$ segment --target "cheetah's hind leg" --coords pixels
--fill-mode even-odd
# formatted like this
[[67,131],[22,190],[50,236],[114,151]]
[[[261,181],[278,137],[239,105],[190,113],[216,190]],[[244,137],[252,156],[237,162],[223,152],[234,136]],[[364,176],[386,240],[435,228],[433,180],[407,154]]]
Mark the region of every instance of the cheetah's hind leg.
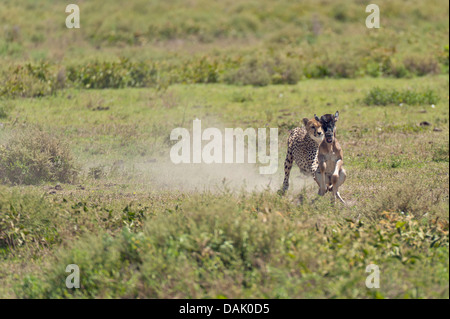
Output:
[[289,147],[288,149],[284,165],[285,171],[285,177],[283,183],[282,190],[281,188],[278,192],[278,194],[283,195],[285,194],[289,187],[289,180],[290,172],[292,168],[293,164],[293,156],[292,151]]

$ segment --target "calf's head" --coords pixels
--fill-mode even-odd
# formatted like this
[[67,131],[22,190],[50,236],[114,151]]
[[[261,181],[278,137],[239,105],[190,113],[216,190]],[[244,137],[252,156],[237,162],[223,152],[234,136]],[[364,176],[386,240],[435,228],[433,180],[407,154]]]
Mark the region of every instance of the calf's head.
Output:
[[339,114],[338,110],[334,115],[330,114],[326,114],[322,116],[321,116],[320,120],[315,114],[315,119],[320,122],[321,125],[325,135],[325,139],[327,143],[332,143],[334,142],[336,127],[336,123],[338,119],[339,115]]

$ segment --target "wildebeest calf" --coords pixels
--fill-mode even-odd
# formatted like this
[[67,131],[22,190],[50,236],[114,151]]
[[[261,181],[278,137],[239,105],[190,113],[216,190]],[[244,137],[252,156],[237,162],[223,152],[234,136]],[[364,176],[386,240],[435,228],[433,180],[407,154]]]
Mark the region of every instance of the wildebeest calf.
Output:
[[325,134],[325,137],[319,147],[318,159],[319,167],[315,174],[315,178],[319,185],[319,195],[323,196],[328,191],[332,191],[334,196],[334,201],[337,197],[343,204],[345,202],[340,195],[338,189],[344,182],[346,178],[346,173],[343,167],[343,151],[336,137],[336,127],[335,125],[339,116],[339,112],[337,112],[333,115],[329,114],[322,115],[320,119],[315,115],[316,120],[320,121]]

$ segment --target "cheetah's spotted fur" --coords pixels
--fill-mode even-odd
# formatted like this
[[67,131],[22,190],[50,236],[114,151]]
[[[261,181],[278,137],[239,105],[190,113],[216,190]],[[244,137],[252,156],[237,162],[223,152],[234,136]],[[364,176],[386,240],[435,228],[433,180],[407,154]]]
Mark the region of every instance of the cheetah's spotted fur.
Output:
[[285,169],[285,178],[283,184],[283,193],[289,188],[289,176],[294,161],[298,166],[301,173],[307,176],[315,176],[315,173],[318,168],[318,156],[319,146],[324,136],[320,122],[313,118],[309,120],[305,118],[303,121],[306,127],[298,127],[292,130],[288,139],[288,148],[284,167]]

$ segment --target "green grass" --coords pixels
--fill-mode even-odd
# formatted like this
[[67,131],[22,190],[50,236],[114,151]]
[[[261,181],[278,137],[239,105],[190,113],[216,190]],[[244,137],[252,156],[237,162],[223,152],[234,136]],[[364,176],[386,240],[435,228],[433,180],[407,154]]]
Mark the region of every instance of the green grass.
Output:
[[[175,297],[202,298],[207,297],[320,298],[439,298],[448,296],[448,115],[447,76],[408,79],[308,80],[293,86],[244,87],[221,85],[175,85],[164,91],[141,89],[97,90],[88,91],[66,90],[54,96],[16,101],[9,111],[0,136],[1,141],[18,125],[35,125],[64,137],[81,169],[78,183],[70,184],[3,187],[2,211],[2,297],[137,297],[148,298]],[[341,191],[349,206],[331,205],[328,196],[317,200],[315,185],[302,190],[297,184],[295,167],[292,178],[293,189],[281,199],[274,188],[264,191],[246,192],[231,184],[221,184],[220,172],[214,175],[212,184],[196,179],[196,173],[206,179],[206,173],[185,170],[178,176],[160,171],[168,160],[169,143],[167,137],[173,127],[181,126],[191,129],[194,117],[202,118],[203,127],[279,127],[279,170],[272,183],[280,186],[288,129],[299,124],[300,118],[339,110],[338,136],[344,149],[345,165],[349,176]],[[358,102],[374,87],[381,84],[399,90],[409,87],[419,91],[426,87],[433,87],[440,100],[436,107],[407,105],[365,106]],[[83,269],[82,290],[70,291],[60,284],[65,276],[65,265],[76,262]],[[382,269],[382,287],[376,291],[365,288],[365,267],[373,261]],[[224,171],[230,182],[260,177],[247,172],[236,177]],[[33,260],[23,270],[18,268],[26,258]],[[418,127],[421,121],[432,122],[431,127]],[[191,178],[198,188],[188,187]],[[302,193],[303,205],[296,200]]]
[[364,98],[363,102],[368,106],[373,105],[382,105],[395,104],[400,105],[404,104],[413,105],[433,105],[439,102],[439,98],[433,90],[428,90],[424,92],[417,92],[409,90],[401,91],[382,89],[377,87],[371,90],[368,95]]
[[[417,221],[406,215],[377,215],[380,224],[343,219],[335,209],[320,214],[308,205],[297,207],[273,194],[242,195],[238,201],[227,193],[220,195],[202,194],[186,199],[173,210],[149,216],[142,231],[134,233],[125,228],[114,236],[103,233],[83,238],[58,255],[58,259],[42,277],[28,277],[16,289],[21,297],[123,297],[166,298],[183,297],[192,298],[245,297],[249,298],[374,297],[444,297],[448,274],[437,278],[429,272],[420,273],[433,262],[435,273],[444,274],[448,269],[448,237],[433,230],[433,224]],[[65,278],[65,264],[76,263],[83,271],[83,288],[70,292],[60,284]],[[382,269],[383,288],[376,292],[364,288],[365,268],[368,262],[379,264]],[[434,283],[423,291],[428,282]]]
[[[394,48],[399,57],[411,56],[412,53],[429,55],[444,51],[444,46],[449,44],[443,35],[448,33],[448,5],[439,1],[416,1],[408,6],[406,0],[394,3],[384,0],[377,3],[382,11],[383,24],[381,30],[367,30],[364,23],[366,4],[356,1],[335,1],[319,7],[313,0],[294,2],[285,0],[276,2],[249,0],[237,3],[227,1],[213,2],[202,0],[187,4],[181,0],[149,3],[144,0],[137,0],[127,3],[117,0],[111,1],[109,7],[104,7],[100,1],[80,2],[81,17],[81,28],[77,30],[67,30],[64,23],[67,16],[64,12],[65,4],[56,5],[50,0],[41,1],[39,5],[25,0],[3,2],[0,8],[2,21],[10,21],[2,31],[3,57],[29,61],[32,56],[45,57],[50,60],[79,60],[110,57],[124,54],[129,57],[137,54],[141,57],[163,57],[169,52],[171,57],[192,52],[216,51],[219,46],[228,50],[250,50],[261,45],[291,47],[293,51],[312,57],[323,48],[328,53],[335,52],[338,57],[343,52],[357,54],[368,53],[380,62]],[[185,41],[175,55],[172,49],[177,47],[176,39]],[[308,48],[297,52],[302,46]],[[64,46],[59,45],[64,40]]]
[[[172,83],[224,83],[242,85],[294,84],[305,78],[358,78],[363,76],[400,78],[433,74],[448,73],[448,5],[440,2],[415,1],[415,6],[395,4],[383,0],[377,4],[383,8],[383,27],[378,30],[368,30],[363,22],[366,16],[365,5],[359,2],[338,1],[326,6],[318,6],[311,0],[300,3],[285,0],[276,2],[247,0],[238,4],[203,0],[188,4],[178,0],[168,3],[137,0],[125,4],[116,0],[110,3],[109,7],[101,9],[101,2],[95,1],[80,4],[83,17],[82,28],[68,30],[64,24],[64,11],[49,0],[42,1],[38,7],[24,0],[0,4],[1,19],[15,23],[5,25],[0,42],[1,77],[0,84],[0,96],[17,97],[37,97],[54,93],[64,87],[95,88],[148,87],[165,88]],[[109,11],[118,6],[122,9]]]
[[[0,298],[449,298],[449,147],[448,4],[440,1],[379,1],[382,27],[377,31],[365,28],[365,5],[358,1],[329,1],[320,6],[314,1],[168,1],[109,1],[107,8],[99,1],[81,1],[81,30],[65,29],[64,4],[19,0],[0,3],[0,20],[6,21],[0,30],[0,277]],[[194,118],[202,119],[202,128],[279,128],[279,170],[272,176],[258,175],[257,165],[173,165],[169,158],[171,129],[183,127],[191,131]],[[291,188],[284,198],[279,196],[289,130],[300,125],[303,118],[338,111],[337,135],[344,152],[344,164],[348,177],[340,191],[348,205],[332,204],[330,194],[319,198],[315,182],[302,180],[295,166],[291,174]],[[66,265],[77,264],[81,271],[81,289],[73,290],[65,288]],[[368,289],[365,285],[367,264],[376,263],[381,270],[380,289]]]

